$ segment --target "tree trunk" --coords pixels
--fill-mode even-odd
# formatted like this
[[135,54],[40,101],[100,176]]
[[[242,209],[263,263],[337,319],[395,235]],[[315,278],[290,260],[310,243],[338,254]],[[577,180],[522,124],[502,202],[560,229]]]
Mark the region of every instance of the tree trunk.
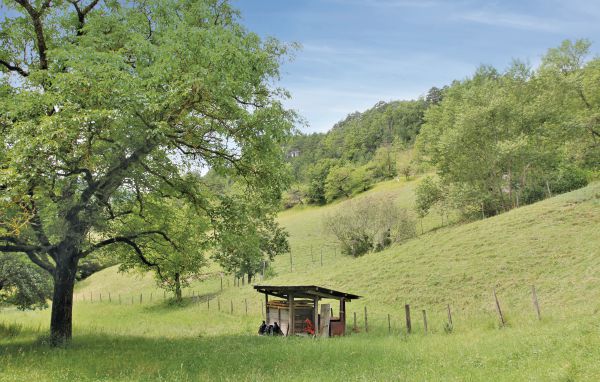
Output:
[[248,273],[247,277],[248,281],[248,285],[250,285],[252,281],[253,275],[254,274]]
[[50,331],[51,331],[51,346],[59,346],[64,344],[70,340],[72,336],[72,321],[73,293],[78,260],[77,255],[66,255],[68,256],[59,257],[54,274],[54,287],[52,303]]
[[181,286],[180,275],[181,274],[177,273],[175,275],[175,297],[178,302],[182,301],[182,295]]

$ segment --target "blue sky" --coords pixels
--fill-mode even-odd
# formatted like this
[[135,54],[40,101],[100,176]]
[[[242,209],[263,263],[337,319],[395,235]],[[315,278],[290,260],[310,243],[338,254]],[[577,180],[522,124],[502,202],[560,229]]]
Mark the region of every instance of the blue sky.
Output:
[[231,0],[242,13],[242,22],[251,30],[263,36],[272,36],[286,42],[298,42],[304,47],[295,54],[295,60],[283,65],[281,83],[293,94],[288,106],[297,110],[308,121],[308,126],[302,128],[305,132],[324,131],[353,111],[367,109],[380,100],[412,99],[425,94],[430,87],[448,85],[452,80],[466,78],[481,64],[488,64],[504,70],[515,58],[525,60],[535,66],[548,48],[558,46],[563,39],[587,38],[591,40],[593,54],[600,52],[600,0],[490,1],[395,0]]

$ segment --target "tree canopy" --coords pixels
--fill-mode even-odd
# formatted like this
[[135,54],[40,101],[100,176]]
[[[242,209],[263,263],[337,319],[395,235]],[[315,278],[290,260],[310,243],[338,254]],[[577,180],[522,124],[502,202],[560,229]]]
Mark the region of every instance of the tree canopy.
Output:
[[0,82],[0,201],[0,252],[22,252],[33,262],[50,273],[54,280],[51,326],[52,341],[60,343],[71,338],[72,294],[78,262],[92,253],[108,248],[124,248],[150,267],[157,263],[152,253],[177,250],[181,227],[160,222],[174,217],[181,204],[201,220],[197,233],[220,227],[223,194],[194,174],[209,168],[219,174],[237,179],[247,196],[260,205],[275,205],[288,180],[281,149],[293,126],[295,115],[283,107],[280,100],[288,94],[273,85],[279,78],[279,64],[290,48],[272,39],[263,40],[240,25],[237,12],[224,0],[185,1],[181,0],[116,2],[83,1],[15,0],[6,4],[17,13],[0,24],[0,66],[3,72]]
[[574,42],[566,41],[558,48],[550,49],[537,70],[517,60],[503,74],[492,67],[481,66],[472,77],[462,81],[457,81],[444,90],[441,102],[429,108],[425,114],[425,122],[417,139],[417,146],[422,158],[434,165],[452,203],[466,214],[493,215],[544,197],[578,188],[588,183],[586,172],[600,169],[599,123],[600,107],[598,96],[600,90],[599,73],[600,59],[586,61],[589,43],[584,40]]

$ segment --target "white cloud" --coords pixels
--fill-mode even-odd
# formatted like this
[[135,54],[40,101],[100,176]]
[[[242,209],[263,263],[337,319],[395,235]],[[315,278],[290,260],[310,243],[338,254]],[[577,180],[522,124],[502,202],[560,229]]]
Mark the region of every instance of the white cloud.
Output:
[[456,19],[468,21],[483,24],[497,26],[530,30],[547,31],[558,31],[564,28],[564,24],[556,20],[544,19],[527,15],[514,13],[505,13],[481,10],[479,11],[466,12],[455,15]]

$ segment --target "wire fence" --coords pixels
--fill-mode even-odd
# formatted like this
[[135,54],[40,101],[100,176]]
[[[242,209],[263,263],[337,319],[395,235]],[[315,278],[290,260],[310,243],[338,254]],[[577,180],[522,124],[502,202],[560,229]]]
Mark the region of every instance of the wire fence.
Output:
[[[377,333],[400,334],[409,335],[415,333],[425,334],[439,332],[451,333],[455,330],[457,319],[451,304],[428,309],[423,306],[416,307],[406,303],[400,313],[396,307],[388,306],[390,313],[383,313],[387,307],[379,305],[376,310],[372,312],[367,304],[357,309],[349,309],[345,312],[346,326],[346,333]],[[226,298],[219,293],[203,294],[193,289],[185,290],[183,298],[186,304],[197,307],[203,310],[208,314],[226,314],[237,317],[246,316],[250,319],[265,319],[265,308],[263,296],[252,298]],[[79,303],[98,304],[136,305],[157,304],[168,301],[173,299],[166,291],[158,292],[152,292],[129,294],[125,294],[106,292],[88,292],[74,294],[74,300]],[[491,293],[490,303],[494,306],[494,319],[498,327],[502,327],[508,324],[503,305],[494,287]],[[535,286],[531,286],[530,292],[531,316],[537,320],[542,320],[542,314]],[[460,320],[469,320],[464,316],[460,316]]]

